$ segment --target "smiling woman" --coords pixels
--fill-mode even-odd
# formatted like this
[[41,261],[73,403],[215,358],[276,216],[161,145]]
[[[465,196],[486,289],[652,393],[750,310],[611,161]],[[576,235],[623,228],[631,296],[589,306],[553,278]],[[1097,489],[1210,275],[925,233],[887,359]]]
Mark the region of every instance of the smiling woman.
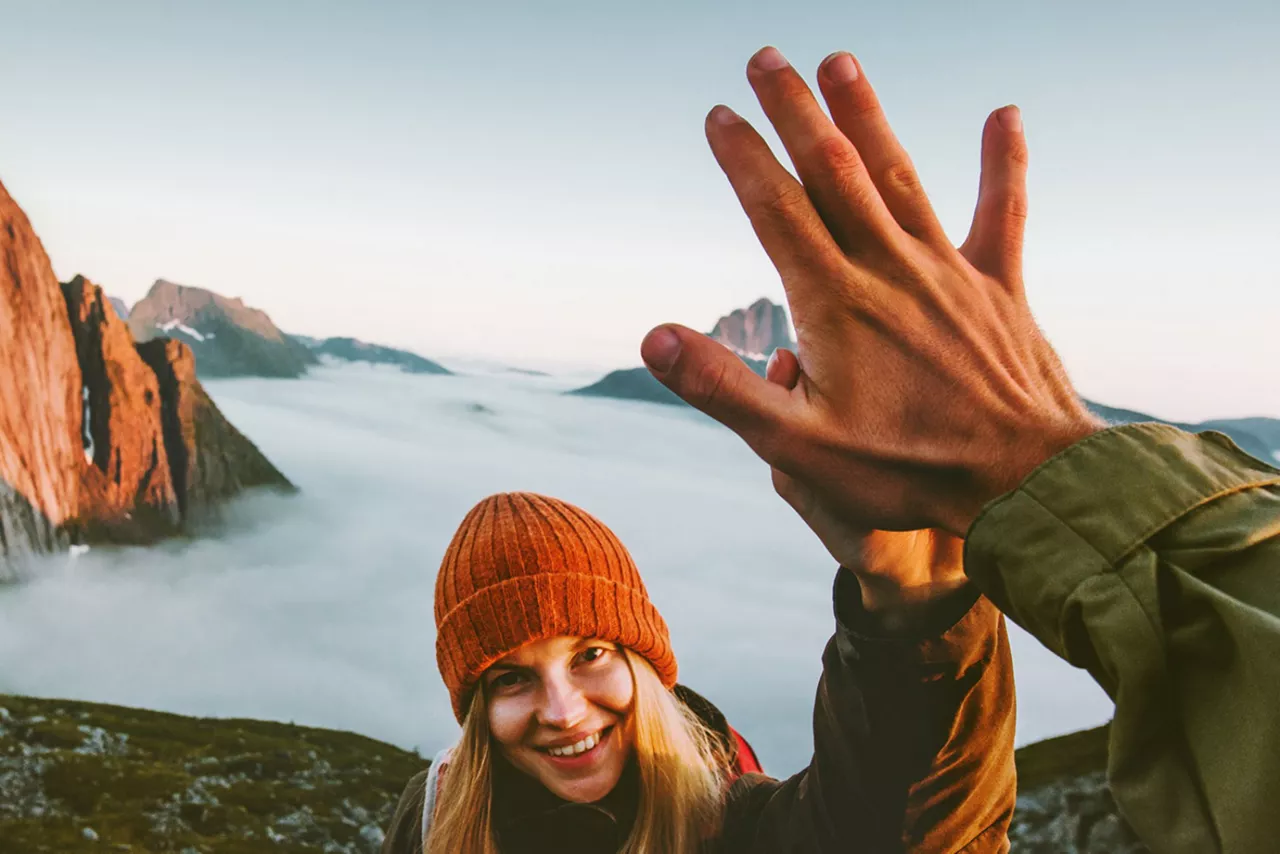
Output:
[[759,770],[748,750],[739,755],[737,736],[710,704],[681,688],[682,701],[673,690],[675,667],[664,622],[651,603],[626,549],[602,523],[574,506],[543,496],[519,493],[491,496],[470,512],[456,533],[437,580],[438,656],[456,711],[465,708],[461,743],[436,765],[434,779],[424,782],[423,837],[427,853],[498,851],[543,850],[549,845],[589,851],[691,850],[711,832],[724,782],[744,768]]
[[[384,843],[385,854],[510,854],[551,851],[609,854],[724,852],[891,850],[1002,852],[1013,803],[1011,668],[1007,640],[998,613],[968,587],[943,597],[903,635],[894,635],[866,610],[869,598],[857,579],[875,559],[937,573],[951,562],[949,549],[879,548],[889,559],[849,554],[835,584],[836,636],[827,647],[814,717],[814,758],[810,766],[785,782],[765,777],[750,747],[712,703],[676,681],[677,667],[667,631],[626,548],[602,521],[565,501],[530,493],[503,493],[484,499],[467,513],[446,551],[434,588],[438,664],[462,730],[459,742],[408,783]],[[891,533],[904,546],[920,539]]]

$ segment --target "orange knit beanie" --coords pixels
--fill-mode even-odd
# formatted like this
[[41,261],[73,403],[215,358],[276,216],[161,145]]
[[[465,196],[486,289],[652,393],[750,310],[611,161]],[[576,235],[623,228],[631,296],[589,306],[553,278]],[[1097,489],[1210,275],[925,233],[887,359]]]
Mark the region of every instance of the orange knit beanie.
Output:
[[459,722],[463,721],[473,688],[487,667],[528,642],[559,636],[572,636],[613,641],[648,659],[667,688],[676,684],[677,668],[666,624],[650,600],[634,562],[616,535],[598,519],[566,502],[533,493],[503,493],[485,498],[466,515],[444,555],[435,590],[436,647],[438,664]]

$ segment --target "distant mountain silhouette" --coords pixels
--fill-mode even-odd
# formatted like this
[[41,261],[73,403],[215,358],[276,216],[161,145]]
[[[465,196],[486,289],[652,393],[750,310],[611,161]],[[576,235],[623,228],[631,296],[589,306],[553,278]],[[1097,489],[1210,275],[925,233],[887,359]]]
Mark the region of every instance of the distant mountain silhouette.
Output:
[[[1220,420],[1194,424],[1171,421],[1133,410],[1112,407],[1086,400],[1086,405],[1100,417],[1114,424],[1146,422],[1158,422],[1170,424],[1191,432],[1214,430],[1227,434],[1246,452],[1264,461],[1275,462],[1273,454],[1280,450],[1280,420],[1265,418]],[[653,377],[646,367],[615,370],[591,385],[568,392],[574,395],[612,398],[675,405],[685,405],[683,401]],[[763,376],[766,363],[759,360],[744,359],[757,374]],[[1258,433],[1268,437],[1265,441]]]
[[1280,419],[1263,417],[1245,417],[1247,418],[1220,419],[1204,422],[1201,426],[1206,429],[1217,429],[1229,433],[1233,430],[1240,430],[1256,436],[1274,452],[1280,453]]
[[198,373],[203,377],[226,377],[251,376],[291,378],[300,376],[318,360],[308,347],[280,331],[265,312],[247,306],[239,299],[232,299],[202,288],[180,285],[161,279],[156,282],[147,295],[132,308],[128,322],[136,340],[142,343],[158,337],[174,338],[188,345],[194,354]]
[[[1213,430],[1227,434],[1242,449],[1251,455],[1268,462],[1275,462],[1274,452],[1280,451],[1280,420],[1266,418],[1217,420],[1198,423],[1191,423],[1172,421],[1137,411],[1113,407],[1086,400],[1086,404],[1095,414],[1114,424],[1149,422],[1158,422],[1170,424],[1186,431],[1195,433]],[[1259,432],[1269,435],[1269,439],[1263,439]]]
[[438,363],[410,351],[371,343],[348,337],[334,337],[319,339],[296,335],[292,337],[301,342],[318,356],[327,356],[345,361],[397,366],[406,373],[452,375],[451,371]]
[[[592,385],[566,392],[571,395],[616,398],[666,404],[685,405],[683,401],[655,378],[646,367],[614,370]],[[743,361],[755,372],[763,377],[767,361],[743,357]]]

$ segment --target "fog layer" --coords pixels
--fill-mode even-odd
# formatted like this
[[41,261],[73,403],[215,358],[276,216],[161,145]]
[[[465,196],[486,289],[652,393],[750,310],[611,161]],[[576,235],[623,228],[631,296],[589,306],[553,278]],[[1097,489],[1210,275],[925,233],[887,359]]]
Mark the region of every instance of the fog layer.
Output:
[[[786,775],[804,766],[811,752],[811,711],[822,649],[832,630],[833,561],[771,488],[767,470],[733,434],[689,409],[561,395],[563,381],[505,374],[429,378],[367,367],[324,367],[301,381],[235,380],[206,383],[221,409],[303,490],[297,497],[253,496],[234,505],[220,535],[141,549],[103,549],[47,560],[25,585],[0,590],[0,692],[87,699],[198,715],[266,718],[347,729],[434,754],[458,732],[435,664],[432,593],[438,563],[457,524],[475,501],[495,491],[534,490],[575,502],[607,522],[629,547],[671,631],[684,682],[714,700],[755,746],[770,773]],[[1017,671],[1019,743],[1099,723],[1109,717],[1110,703],[1091,681],[1012,626]]]

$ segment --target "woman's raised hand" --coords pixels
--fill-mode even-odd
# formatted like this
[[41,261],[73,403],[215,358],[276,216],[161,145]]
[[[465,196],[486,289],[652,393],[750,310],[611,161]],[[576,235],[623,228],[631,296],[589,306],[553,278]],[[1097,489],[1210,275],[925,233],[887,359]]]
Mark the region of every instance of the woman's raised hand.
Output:
[[1021,262],[1026,203],[1026,148],[1017,108],[1005,107],[989,116],[984,130],[979,198],[970,233],[961,248],[951,245],[857,61],[843,52],[825,59],[817,76],[832,117],[825,114],[802,79],[774,48],[764,48],[748,63],[748,78],[794,164],[798,181],[780,164],[756,130],[726,107],[712,109],[706,124],[707,139],[784,284],[797,334],[799,377],[792,389],[768,383],[722,346],[683,326],[665,325],[649,332],[641,354],[655,376],[685,400],[733,429],[776,471],[822,496],[833,514],[864,529],[903,530],[940,528],[961,536],[984,503],[1010,489],[1043,460],[1101,427],[1080,401],[1031,315],[1023,291]]
[[[859,580],[864,608],[888,617],[894,613],[902,619],[963,586],[966,580],[963,568],[963,540],[946,532],[935,529],[896,532],[865,529],[851,522],[834,509],[831,502],[810,486],[774,468],[772,474],[774,489],[801,517],[841,566],[853,572]],[[780,348],[770,358],[766,372],[767,381],[789,390],[794,388],[800,377],[800,369],[795,353]]]

